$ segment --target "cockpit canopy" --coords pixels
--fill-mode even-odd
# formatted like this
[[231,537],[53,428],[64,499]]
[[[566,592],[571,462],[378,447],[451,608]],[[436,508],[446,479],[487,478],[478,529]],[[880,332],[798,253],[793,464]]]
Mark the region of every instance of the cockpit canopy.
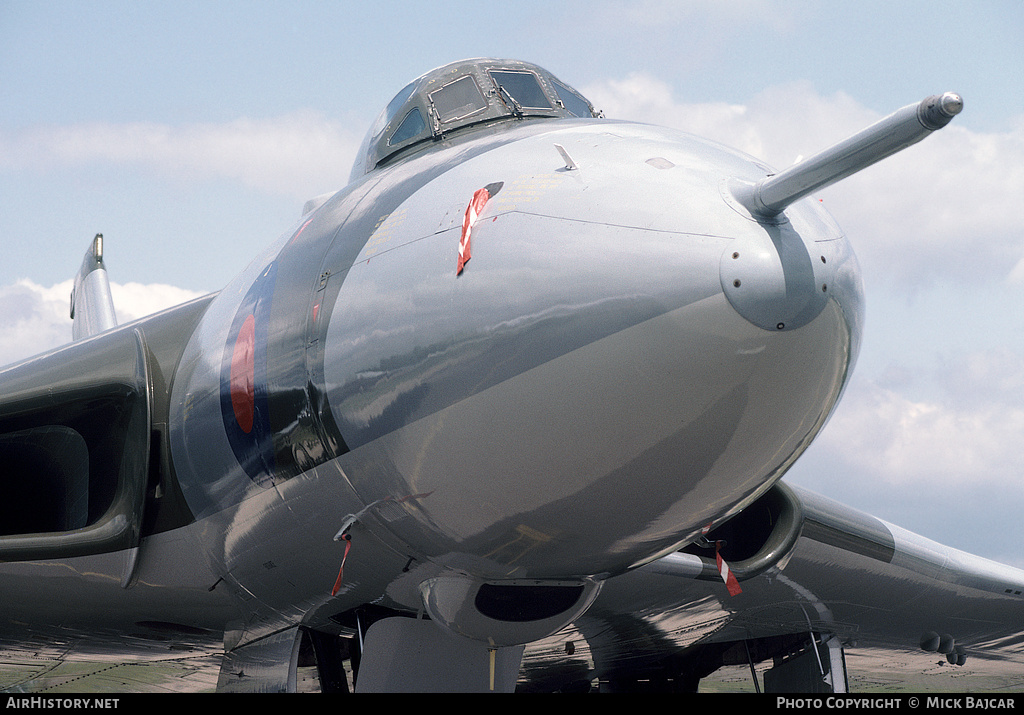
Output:
[[436,69],[413,81],[394,97],[367,133],[350,177],[355,180],[389,160],[426,141],[439,139],[471,126],[516,119],[573,117],[590,118],[599,115],[582,95],[540,67],[522,61],[498,59],[473,59],[458,62]]

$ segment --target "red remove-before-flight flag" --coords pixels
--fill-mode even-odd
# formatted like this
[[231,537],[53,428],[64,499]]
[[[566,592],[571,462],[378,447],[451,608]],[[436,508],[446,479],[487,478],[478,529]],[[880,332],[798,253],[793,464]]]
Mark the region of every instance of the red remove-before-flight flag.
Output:
[[722,558],[719,551],[719,544],[716,542],[716,558],[717,566],[721,576],[727,587],[730,596],[736,596],[742,592],[737,579],[732,573],[727,564]]
[[470,244],[472,227],[483,210],[491,195],[487,188],[481,188],[475,192],[472,200],[467,208],[464,218],[458,253],[457,275],[461,274],[465,265],[471,258],[471,248]]

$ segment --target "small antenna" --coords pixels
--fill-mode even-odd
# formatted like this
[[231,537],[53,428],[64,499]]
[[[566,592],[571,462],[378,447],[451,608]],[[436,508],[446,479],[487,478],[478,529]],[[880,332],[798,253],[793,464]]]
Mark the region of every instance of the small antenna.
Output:
[[559,143],[554,145],[565,163],[565,169],[569,171],[577,170],[578,166],[565,149]]

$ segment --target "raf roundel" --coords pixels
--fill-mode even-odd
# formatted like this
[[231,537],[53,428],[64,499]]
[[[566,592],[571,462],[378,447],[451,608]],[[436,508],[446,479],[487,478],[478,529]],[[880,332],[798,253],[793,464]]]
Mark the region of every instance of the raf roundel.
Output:
[[252,431],[255,411],[255,362],[255,316],[250,314],[245,320],[237,335],[231,360],[230,375],[230,395],[232,408],[237,424],[246,435]]
[[277,272],[276,263],[271,263],[251,285],[238,308],[226,337],[221,369],[221,410],[224,429],[235,457],[246,473],[257,484],[268,486],[273,483],[274,468],[273,433],[270,417],[267,383],[267,334]]

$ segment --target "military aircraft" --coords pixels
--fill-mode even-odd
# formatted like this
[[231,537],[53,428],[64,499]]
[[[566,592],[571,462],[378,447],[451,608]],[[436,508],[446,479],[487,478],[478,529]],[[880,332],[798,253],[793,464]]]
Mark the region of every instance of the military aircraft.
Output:
[[827,423],[851,375],[862,335],[864,290],[851,242],[811,194],[937,131],[962,110],[957,94],[933,95],[780,172],[737,151],[673,130],[604,118],[582,94],[533,63],[476,58],[434,69],[403,88],[369,130],[346,188],[307,203],[297,222],[220,292],[126,325],[115,325],[101,235],[88,248],[72,294],[73,343],[0,371],[0,448],[6,493],[0,539],[0,649],[12,656],[165,658],[174,653],[222,651],[219,691],[295,691],[299,670],[310,663],[324,692],[693,689],[723,665],[773,663],[762,679],[767,691],[845,692],[849,649],[882,648],[962,665],[968,657],[1022,659],[1024,573],[930,541],[779,480]]

